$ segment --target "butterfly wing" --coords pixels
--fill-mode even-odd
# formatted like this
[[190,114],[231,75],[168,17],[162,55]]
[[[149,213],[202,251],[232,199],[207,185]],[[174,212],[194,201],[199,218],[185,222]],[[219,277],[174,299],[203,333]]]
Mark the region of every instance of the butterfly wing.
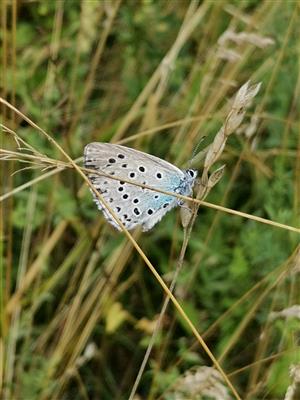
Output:
[[[100,172],[150,186],[154,188],[174,193],[186,176],[183,171],[168,162],[156,157],[124,146],[105,143],[90,143],[85,147],[84,156],[84,163],[85,167]],[[109,204],[126,228],[130,230],[141,225],[144,231],[151,229],[169,210],[178,204],[176,197],[163,194],[118,180],[113,179],[95,174],[89,174],[88,176],[91,182]],[[103,211],[105,218],[116,228],[120,230],[119,226],[114,220],[109,212],[93,193],[94,200],[99,208]]]

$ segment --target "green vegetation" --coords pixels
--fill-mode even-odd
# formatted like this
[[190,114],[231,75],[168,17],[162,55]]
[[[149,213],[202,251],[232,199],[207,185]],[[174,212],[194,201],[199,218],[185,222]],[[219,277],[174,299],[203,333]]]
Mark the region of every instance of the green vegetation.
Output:
[[[2,98],[14,106],[15,110],[1,102],[0,193],[1,298],[0,391],[4,400],[93,399],[267,399],[299,399],[300,352],[299,345],[300,319],[300,261],[299,232],[300,210],[299,61],[300,11],[299,1],[124,0],[2,1],[1,60]],[[224,149],[209,167],[209,176],[225,163],[224,176],[200,199],[250,215],[240,216],[202,205],[193,224],[186,229],[181,226],[179,209],[173,210],[148,233],[131,232],[142,251],[142,257],[128,236],[113,229],[96,208],[86,181],[59,150],[56,143],[81,167],[84,145],[93,141],[118,143],[156,155],[184,168],[197,151],[196,163],[203,184],[203,158],[228,119],[236,93],[248,81],[261,86],[241,123],[229,136]],[[149,268],[149,260],[169,287],[178,271],[174,295],[217,361],[217,369],[185,318],[171,302],[162,316],[160,330],[151,338],[165,299],[164,290]],[[153,347],[135,392],[134,383],[151,339]],[[41,130],[52,137],[50,142]],[[231,390],[229,380],[238,394]]]

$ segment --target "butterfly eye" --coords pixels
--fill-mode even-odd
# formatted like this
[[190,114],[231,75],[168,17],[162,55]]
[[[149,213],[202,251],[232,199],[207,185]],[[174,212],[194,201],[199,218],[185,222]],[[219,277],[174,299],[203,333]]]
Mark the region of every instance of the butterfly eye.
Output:
[[189,169],[188,171],[187,169],[187,173],[193,178],[195,176],[195,172],[193,170]]

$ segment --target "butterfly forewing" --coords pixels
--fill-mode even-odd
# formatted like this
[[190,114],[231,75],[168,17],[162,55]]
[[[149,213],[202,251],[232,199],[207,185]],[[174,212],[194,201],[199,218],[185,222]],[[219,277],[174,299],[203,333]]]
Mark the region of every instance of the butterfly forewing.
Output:
[[[90,169],[123,179],[130,180],[137,183],[144,184],[157,189],[175,193],[175,189],[179,187],[185,176],[184,172],[175,166],[154,156],[123,146],[104,143],[91,143],[85,147],[84,158],[85,167]],[[151,229],[165,214],[165,213],[178,204],[176,197],[163,194],[128,183],[121,180],[111,179],[108,177],[90,173],[88,176],[94,187],[98,190],[126,228],[130,230],[141,225],[144,231]],[[113,226],[120,230],[119,225],[114,220],[110,213],[93,193],[94,199],[99,209],[103,211],[104,215]]]

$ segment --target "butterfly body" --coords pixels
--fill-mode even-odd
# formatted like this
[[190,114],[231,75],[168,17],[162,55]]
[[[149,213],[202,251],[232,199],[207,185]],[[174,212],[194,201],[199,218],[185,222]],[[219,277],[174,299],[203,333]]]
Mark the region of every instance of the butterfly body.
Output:
[[[191,195],[197,172],[191,169],[181,170],[170,163],[157,157],[124,146],[98,142],[87,144],[84,151],[84,166],[95,171],[149,186],[154,190],[144,188],[122,181],[95,174],[89,173],[88,177],[94,186],[98,190],[126,228],[130,230],[138,226],[142,227],[143,231],[149,230],[170,210],[174,207],[182,204],[181,200],[173,196],[157,192],[156,189],[187,196]],[[99,200],[97,196],[92,192],[95,201],[99,209],[103,211],[105,218],[117,229],[122,230],[108,210]]]

